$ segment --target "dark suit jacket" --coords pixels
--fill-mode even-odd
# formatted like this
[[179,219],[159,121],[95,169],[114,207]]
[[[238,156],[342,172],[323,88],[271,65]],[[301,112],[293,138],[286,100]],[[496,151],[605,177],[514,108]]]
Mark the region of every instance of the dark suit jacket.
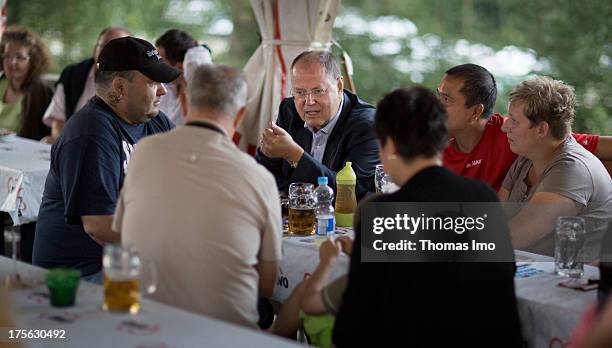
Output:
[[274,174],[280,191],[286,191],[290,183],[297,182],[308,182],[317,185],[317,176],[328,176],[329,184],[336,192],[336,175],[344,166],[347,161],[351,161],[357,177],[356,194],[358,201],[369,191],[374,191],[374,174],[375,166],[379,163],[378,154],[378,145],[373,128],[375,108],[359,99],[356,95],[345,90],[343,106],[337,122],[329,136],[321,164],[310,155],[312,143],[312,133],[306,128],[295,107],[293,98],[286,98],[281,102],[277,125],[287,131],[296,143],[304,149],[304,154],[295,169],[291,167],[287,161],[279,158],[269,158],[258,150],[256,156],[257,161]]

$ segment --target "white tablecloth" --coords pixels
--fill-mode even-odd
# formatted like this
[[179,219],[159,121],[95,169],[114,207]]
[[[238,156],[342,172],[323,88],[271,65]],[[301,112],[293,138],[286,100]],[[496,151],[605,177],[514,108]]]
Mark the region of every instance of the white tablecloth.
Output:
[[[515,286],[523,334],[529,347],[549,347],[549,343],[554,340],[567,342],[571,333],[585,310],[596,301],[596,291],[585,292],[559,287],[558,283],[567,279],[553,274],[554,266],[553,259],[549,257],[516,251],[516,258],[519,269],[515,278]],[[292,237],[284,236],[283,241],[283,259],[281,263],[281,272],[276,287],[273,299],[282,302],[287,298],[295,286],[303,279],[305,275],[313,272],[318,263],[318,250],[313,241],[313,237]],[[331,280],[349,271],[349,258],[342,254],[332,272]],[[597,268],[585,265],[585,274],[591,278],[599,278],[599,272]]]
[[[516,251],[516,257],[518,270],[515,279],[515,286],[523,335],[528,343],[529,347],[557,347],[561,345],[550,344],[559,341],[567,343],[572,332],[576,326],[581,316],[589,306],[596,302],[597,294],[596,290],[584,291],[570,289],[557,286],[561,282],[568,279],[554,274],[554,265],[553,258]],[[585,277],[593,279],[599,279],[599,270],[595,267],[585,265]]]
[[50,145],[11,135],[0,137],[0,211],[7,212],[11,217],[15,226],[30,222],[36,221],[42,197],[45,182],[50,164]]
[[[145,348],[212,347],[300,347],[290,341],[267,334],[185,311],[146,299],[142,300],[142,310],[138,315],[108,313],[100,309],[103,296],[103,291],[101,286],[81,281],[79,287],[75,306],[64,309],[50,307],[47,295],[48,291],[44,285],[34,288],[9,292],[9,297],[17,320],[16,329],[66,329],[66,340],[29,340],[25,342],[31,347],[136,347]],[[42,280],[46,271],[30,265],[19,263],[19,273],[27,279]],[[0,279],[4,280],[7,273],[12,270],[12,262],[8,258],[0,257]]]
[[[283,256],[280,266],[280,272],[272,299],[282,303],[288,297],[295,286],[301,282],[304,278],[312,273],[318,264],[319,258],[318,251],[318,247],[315,243],[315,237],[295,236],[284,235],[282,244]],[[342,252],[332,270],[330,281],[344,274],[348,273],[349,265],[349,258]],[[352,236],[352,230],[344,228],[337,228],[337,235],[348,235]]]

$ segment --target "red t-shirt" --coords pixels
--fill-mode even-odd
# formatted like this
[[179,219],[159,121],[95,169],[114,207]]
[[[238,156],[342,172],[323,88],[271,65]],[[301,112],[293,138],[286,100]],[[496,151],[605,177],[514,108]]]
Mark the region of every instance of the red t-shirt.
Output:
[[595,153],[597,146],[599,138],[599,135],[585,134],[580,134],[572,133],[572,135],[579,144],[580,144],[591,153]]
[[[477,146],[469,153],[464,153],[458,150],[455,144],[455,139],[451,138],[443,152],[443,164],[461,176],[469,177],[482,180],[488,183],[497,191],[498,191],[510,167],[517,156],[510,149],[506,134],[500,129],[506,119],[499,114],[494,114],[489,120],[486,126],[483,134]],[[578,143],[582,145],[591,152],[595,151],[599,137],[598,135],[582,134],[572,134]]]

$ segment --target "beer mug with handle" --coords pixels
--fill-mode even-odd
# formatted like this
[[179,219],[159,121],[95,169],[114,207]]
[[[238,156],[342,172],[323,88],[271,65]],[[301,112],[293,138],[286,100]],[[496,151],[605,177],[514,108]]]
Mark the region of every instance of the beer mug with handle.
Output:
[[555,272],[560,275],[572,278],[580,278],[584,275],[583,257],[584,247],[586,235],[584,218],[577,216],[560,216],[557,220],[555,230],[555,247],[554,251],[555,265]]
[[156,291],[157,276],[155,266],[150,262],[143,262],[134,248],[130,246],[122,246],[118,244],[109,244],[104,247],[103,261],[104,283],[103,281],[104,295],[104,302],[102,308],[109,311],[116,312],[122,312],[137,313],[141,306],[140,301],[142,292],[150,294]]
[[289,187],[289,216],[288,220],[289,224],[288,230],[289,234],[310,235],[315,233],[315,228],[314,189],[314,185],[309,183],[292,183]]

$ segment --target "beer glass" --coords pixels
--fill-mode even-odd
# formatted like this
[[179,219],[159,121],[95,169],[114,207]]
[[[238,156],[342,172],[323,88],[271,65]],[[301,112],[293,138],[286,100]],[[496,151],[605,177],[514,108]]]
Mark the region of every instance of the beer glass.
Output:
[[314,185],[309,183],[292,183],[289,187],[289,216],[288,220],[289,224],[288,230],[289,234],[312,235],[315,231],[315,223],[314,194]]
[[153,264],[143,262],[136,251],[132,247],[128,246],[124,247],[117,244],[109,244],[104,247],[103,262],[104,282],[103,280],[104,298],[102,309],[114,312],[122,312],[137,313],[140,308],[141,291],[150,294],[156,291],[156,271]]
[[572,278],[581,278],[584,273],[582,256],[585,240],[585,222],[582,217],[572,216],[560,216],[557,221],[555,231],[555,248],[554,252],[555,264],[555,272],[560,275]]
[[384,172],[384,166],[382,164],[375,166],[375,185],[376,193],[392,193],[396,191],[398,187],[392,180],[390,176]]

